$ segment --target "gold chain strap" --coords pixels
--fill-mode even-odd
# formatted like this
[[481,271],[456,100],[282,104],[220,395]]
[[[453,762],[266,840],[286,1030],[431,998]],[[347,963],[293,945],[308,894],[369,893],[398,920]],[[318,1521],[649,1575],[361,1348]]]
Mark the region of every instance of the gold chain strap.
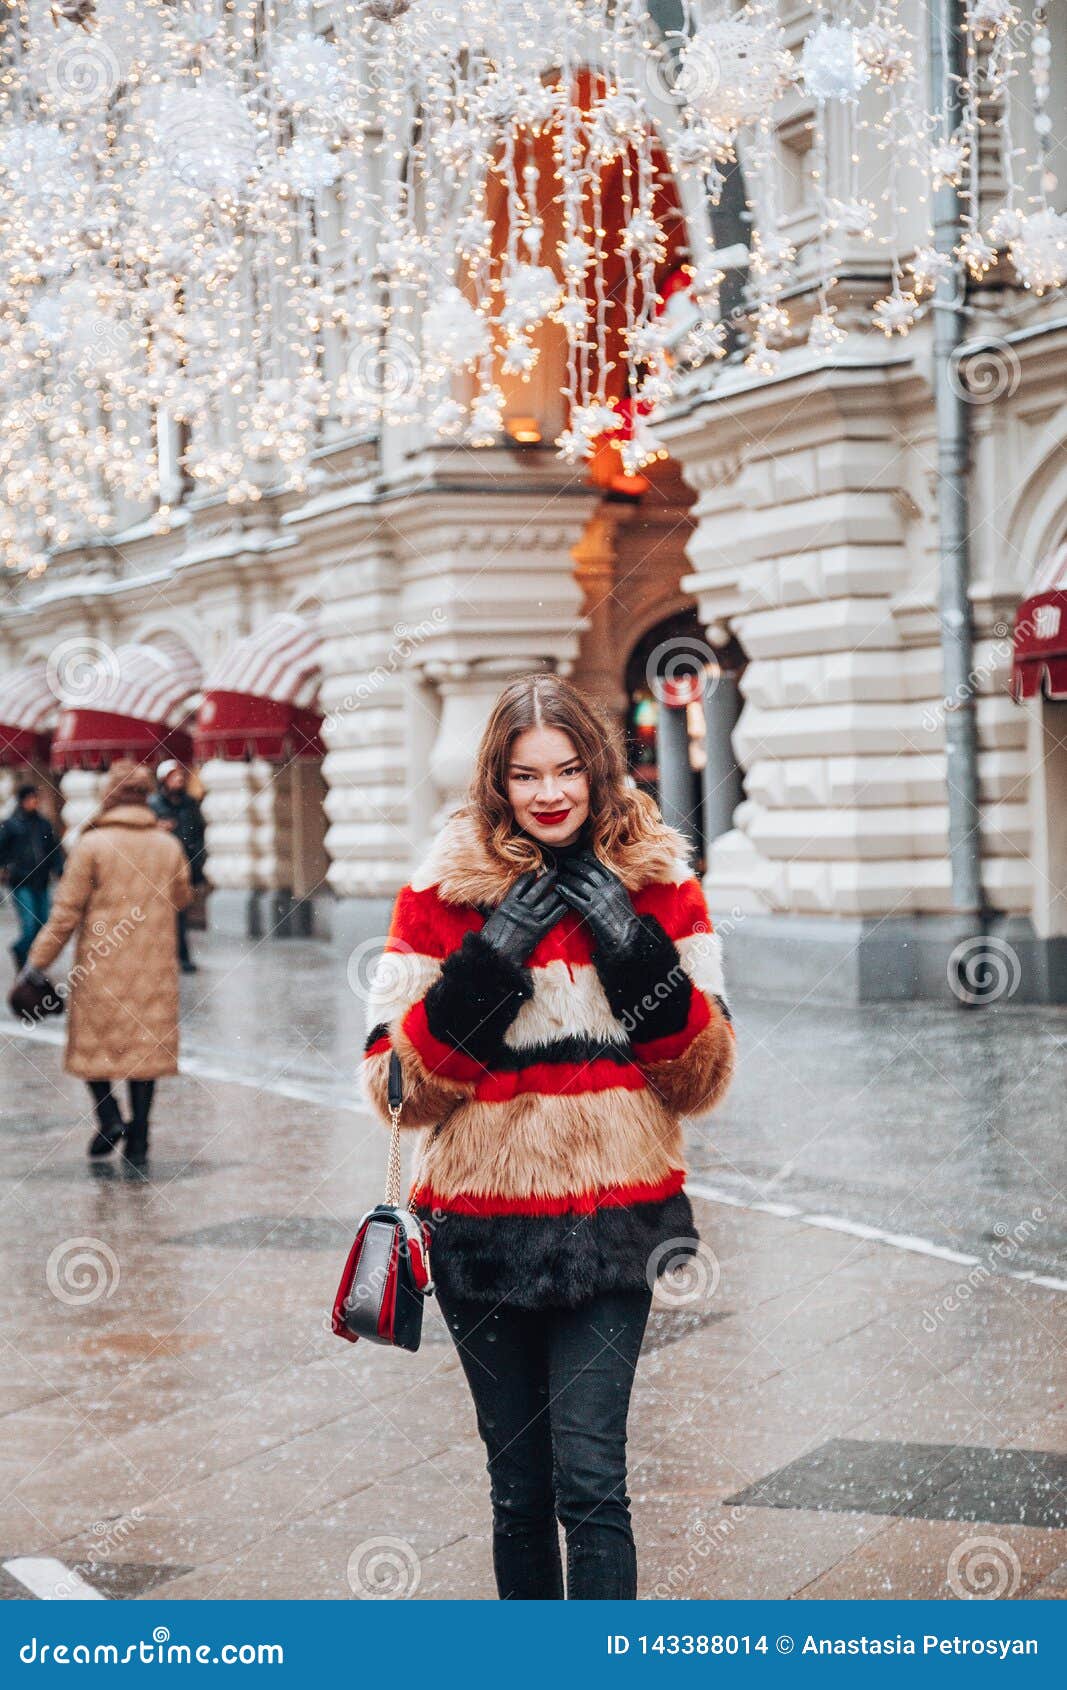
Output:
[[[391,1137],[387,1169],[385,1204],[390,1207],[399,1207],[401,1199],[401,1177],[402,1169],[401,1158],[400,1115],[401,1111],[399,1106],[390,1106]],[[415,1213],[416,1206],[413,1198],[409,1198],[406,1206],[410,1212]]]

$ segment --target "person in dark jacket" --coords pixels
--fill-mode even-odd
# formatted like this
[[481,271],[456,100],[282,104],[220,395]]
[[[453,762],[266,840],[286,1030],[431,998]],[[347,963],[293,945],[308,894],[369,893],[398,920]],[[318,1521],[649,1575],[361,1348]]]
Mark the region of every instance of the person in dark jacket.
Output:
[[[200,804],[187,790],[188,777],[185,768],[174,759],[161,762],[157,771],[158,790],[149,801],[150,807],[162,826],[175,834],[185,853],[194,890],[205,880],[204,864],[206,853],[206,828]],[[188,941],[187,910],[178,911],[177,922],[180,967],[185,974],[195,972],[197,967],[191,956]]]
[[50,882],[61,875],[64,865],[64,854],[51,822],[41,813],[38,788],[30,782],[18,788],[16,809],[0,826],[0,866],[8,879],[20,924],[20,934],[12,949],[18,971],[23,967],[34,939],[49,918],[51,902]]

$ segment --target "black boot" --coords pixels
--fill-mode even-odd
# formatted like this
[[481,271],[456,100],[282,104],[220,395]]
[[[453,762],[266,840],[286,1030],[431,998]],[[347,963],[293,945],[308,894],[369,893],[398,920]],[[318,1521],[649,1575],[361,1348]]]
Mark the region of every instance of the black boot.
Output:
[[89,1086],[92,1093],[98,1122],[98,1129],[90,1143],[88,1153],[92,1159],[108,1155],[122,1139],[126,1131],[126,1125],[122,1118],[118,1103],[113,1094],[108,1081],[90,1081]]
[[130,1080],[128,1086],[132,1119],[126,1133],[125,1160],[134,1167],[142,1167],[146,1164],[148,1155],[148,1140],[149,1116],[154,1090],[154,1080]]

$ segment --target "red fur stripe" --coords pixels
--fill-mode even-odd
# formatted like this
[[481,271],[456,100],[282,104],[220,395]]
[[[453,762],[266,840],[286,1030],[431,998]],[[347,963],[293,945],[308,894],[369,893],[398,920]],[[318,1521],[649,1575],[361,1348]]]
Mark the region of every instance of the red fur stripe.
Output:
[[651,1064],[678,1058],[682,1055],[697,1036],[709,1023],[712,1013],[710,1004],[704,993],[694,988],[691,992],[688,1018],[685,1026],[676,1033],[643,1042],[633,1041],[634,1053],[642,1063]]
[[410,949],[427,956],[442,959],[459,946],[468,931],[480,929],[484,919],[472,908],[448,904],[441,899],[434,888],[419,890],[404,885],[397,897],[385,950]]
[[365,1049],[364,1060],[389,1052],[391,1046],[388,1034],[383,1034]]
[[402,1023],[402,1030],[411,1043],[427,1071],[461,1083],[474,1083],[487,1073],[484,1065],[461,1051],[436,1039],[429,1029],[424,1000],[419,999],[406,1014]]
[[707,933],[713,930],[700,880],[694,877],[680,884],[653,883],[642,888],[633,895],[633,903],[637,913],[652,915],[659,921],[670,938],[675,941],[700,933]]
[[607,1060],[594,1059],[584,1063],[539,1063],[514,1071],[499,1070],[486,1074],[477,1084],[474,1095],[478,1101],[503,1102],[523,1093],[546,1095],[573,1094],[604,1091],[616,1088],[638,1090],[646,1089],[647,1082],[640,1068]]
[[475,1194],[462,1194],[446,1197],[435,1194],[429,1185],[420,1186],[412,1194],[412,1200],[439,1211],[476,1216],[586,1214],[607,1207],[627,1207],[640,1203],[662,1200],[680,1191],[684,1185],[685,1173],[683,1169],[674,1169],[662,1179],[654,1183],[607,1187],[591,1192],[558,1196],[505,1197]]

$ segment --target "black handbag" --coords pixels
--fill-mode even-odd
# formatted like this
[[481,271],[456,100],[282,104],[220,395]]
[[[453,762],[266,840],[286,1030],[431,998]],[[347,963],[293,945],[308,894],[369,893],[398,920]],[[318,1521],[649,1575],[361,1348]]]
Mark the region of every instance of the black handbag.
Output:
[[8,1005],[13,1014],[30,1026],[47,1017],[64,1014],[65,1002],[53,982],[41,973],[36,979],[22,975],[17,979],[8,996]]
[[402,1068],[395,1051],[390,1056],[388,1087],[391,1135],[385,1199],[361,1218],[335,1297],[332,1318],[332,1332],[352,1343],[361,1338],[415,1352],[421,1341],[424,1299],[433,1292],[429,1253],[430,1233],[428,1225],[400,1203],[401,1162],[399,1121],[402,1103]]

